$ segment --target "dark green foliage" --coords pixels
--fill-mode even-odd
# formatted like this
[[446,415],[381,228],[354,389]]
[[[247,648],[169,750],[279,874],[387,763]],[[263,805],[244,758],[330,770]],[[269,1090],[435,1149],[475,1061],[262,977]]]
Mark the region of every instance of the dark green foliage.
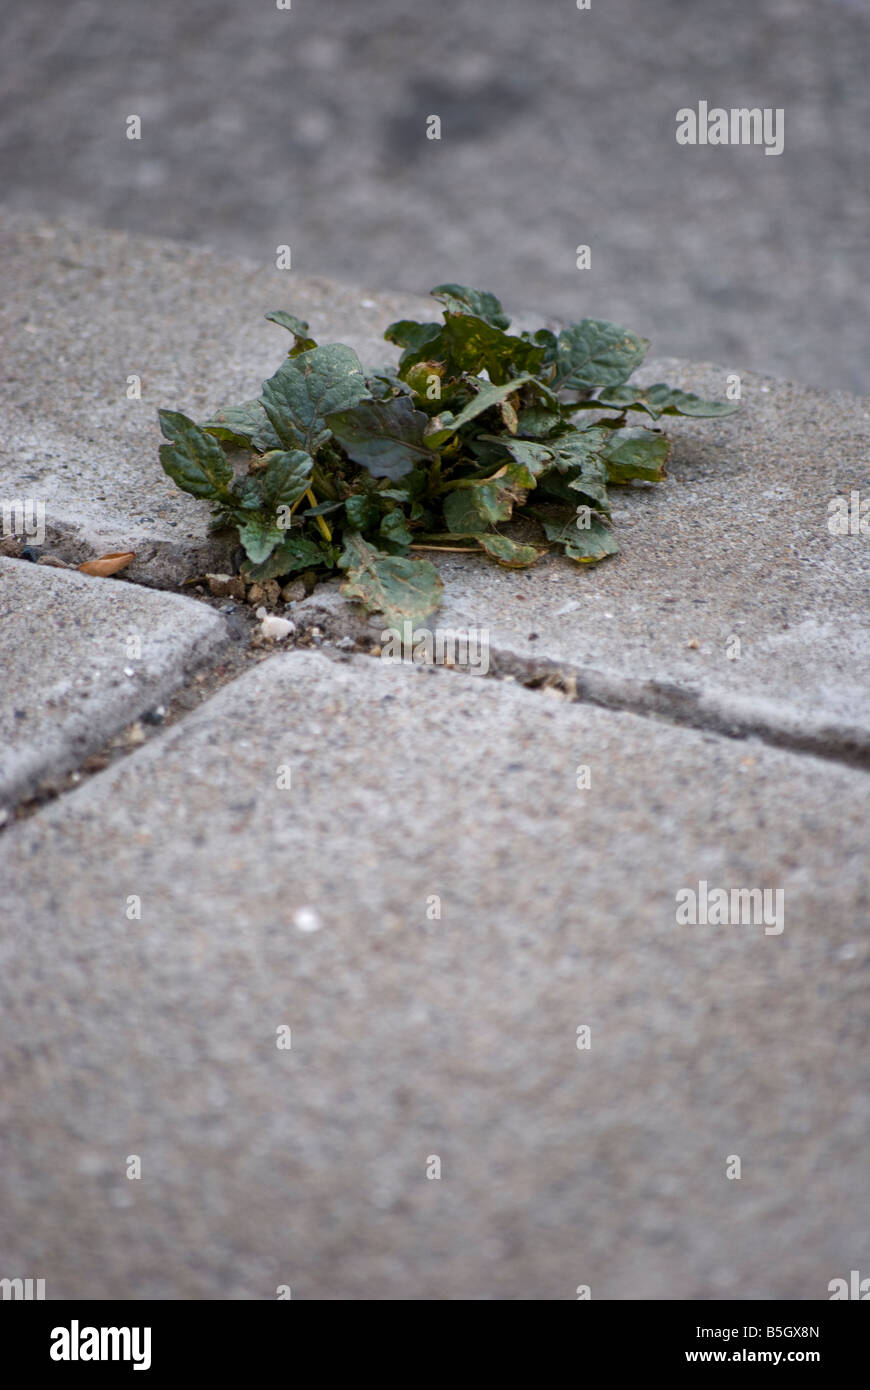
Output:
[[[308,335],[308,324],[281,310],[265,316],[293,334],[293,347],[258,399],[219,411],[200,427],[179,412],[161,411],[161,464],[181,489],[212,501],[218,524],[235,526],[247,557],[246,576],[260,580],[306,571],[344,570],[343,592],[393,623],[422,619],[438,607],[443,586],[433,563],[413,554],[413,549],[467,548],[510,568],[526,567],[554,546],[579,563],[591,564],[618,551],[610,524],[609,486],[662,479],[671,446],[658,427],[626,426],[627,411],[641,411],[655,423],[661,415],[722,416],[738,408],[735,402],[709,402],[661,383],[641,389],[626,383],[643,359],[649,343],[623,327],[599,320],[584,320],[560,332],[508,334],[509,320],[494,295],[450,283],[432,292],[444,307],[443,323],[395,322],[384,336],[403,350],[398,368],[380,367],[367,376],[354,352],[342,344],[319,346]],[[517,517],[527,518],[541,538],[536,544],[504,533],[504,527]]]

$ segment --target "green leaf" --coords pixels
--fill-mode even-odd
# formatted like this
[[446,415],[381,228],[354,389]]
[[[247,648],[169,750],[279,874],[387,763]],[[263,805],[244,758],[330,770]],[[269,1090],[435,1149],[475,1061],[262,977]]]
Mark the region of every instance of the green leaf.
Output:
[[458,487],[444,497],[443,509],[448,528],[451,532],[468,534],[483,531],[496,522],[508,520],[511,516],[515,498],[513,494],[499,485],[498,481],[484,481]]
[[227,501],[233,476],[232,467],[215,439],[182,413],[168,410],[158,410],[161,432],[170,443],[160,447],[160,460],[164,470],[180,488],[194,496],[219,501]]
[[537,478],[554,464],[554,443],[543,444],[515,438],[508,435],[494,436],[486,435],[479,438],[501,445],[521,468],[522,472],[513,476],[512,481],[518,481],[523,488],[531,488],[535,486]]
[[593,426],[586,429],[568,429],[545,445],[553,454],[556,467],[562,472],[568,472],[589,462],[599,456],[613,432],[609,429]]
[[544,348],[536,346],[525,339],[507,334],[476,316],[458,314],[449,316],[434,338],[429,338],[419,347],[409,347],[403,354],[400,365],[401,374],[406,375],[409,368],[419,361],[430,360],[444,363],[448,377],[479,376],[484,370],[495,385],[507,382],[510,377],[520,373],[536,371],[544,358]]
[[315,348],[285,360],[275,374],[263,383],[261,402],[282,444],[289,449],[303,449],[311,455],[330,435],[324,419],[328,414],[352,408],[365,398],[367,389],[364,375],[356,353],[344,344],[335,344]]
[[642,362],[649,346],[649,341],[618,325],[606,321],[585,319],[560,332],[556,342],[554,387],[581,390],[618,385],[625,381]]
[[601,453],[607,468],[608,481],[615,483],[624,483],[634,479],[660,481],[664,475],[664,467],[671,450],[671,443],[661,434],[641,428],[614,430]]
[[430,422],[426,437],[430,448],[438,449],[454,434],[469,422],[489,409],[500,404],[523,385],[534,379],[528,373],[514,378],[508,382],[497,386],[481,378],[471,377],[471,384],[476,387],[477,393],[456,416],[440,415]]
[[595,517],[591,517],[589,527],[578,525],[579,517],[568,520],[551,521],[542,519],[541,523],[548,540],[561,546],[568,557],[582,563],[593,563],[609,555],[618,553],[619,548],[609,528]]
[[545,349],[546,360],[551,361],[555,359],[557,339],[554,333],[547,329],[542,328],[533,332],[524,330],[521,334],[522,338],[536,346]]
[[380,516],[380,510],[373,498],[365,494],[355,494],[345,500],[345,507],[347,516],[353,529],[362,532],[369,530],[377,524]]
[[522,438],[543,439],[562,423],[562,418],[557,412],[540,407],[536,406],[519,411],[517,435]]
[[288,536],[285,532],[285,538],[271,553],[263,563],[247,566],[245,572],[251,581],[261,582],[292,573],[298,570],[313,569],[325,564],[332,564],[329,554],[320,545],[303,535]]
[[[235,513],[261,509],[262,503],[262,492],[254,476],[248,475],[234,478],[230,489],[232,500],[230,506],[231,512]],[[229,505],[223,502],[218,505]]]
[[443,510],[446,523],[450,532],[459,535],[477,534],[488,528],[489,521],[480,514],[470,489],[461,489],[447,494],[443,502]]
[[409,396],[399,396],[386,401],[366,400],[352,409],[329,414],[327,424],[353,461],[362,465],[375,477],[387,477],[395,481],[411,471],[421,460],[432,461],[432,453],[424,441],[424,432],[429,421],[425,414],[416,410]]
[[508,329],[510,321],[500,302],[494,295],[457,284],[444,284],[432,290],[431,295],[442,303],[448,313],[459,314],[471,314],[499,329]]
[[369,370],[366,377],[367,395],[374,399],[386,399],[397,394],[407,394],[410,389],[407,383],[400,378],[394,368],[390,366],[383,366]]
[[403,512],[399,508],[383,515],[380,527],[380,535],[387,541],[397,546],[406,547],[412,543],[413,536],[407,525],[407,521]]
[[294,450],[290,451],[271,451],[263,456],[263,462],[268,461],[265,471],[261,476],[262,499],[264,508],[274,514],[280,506],[292,507],[310,486],[310,474],[313,467],[313,459],[304,451]]
[[309,323],[302,320],[284,311],[279,310],[266,313],[265,318],[288,330],[294,337],[294,344],[288,356],[294,357],[317,346],[316,341],[308,336]]
[[478,534],[476,538],[487,553],[504,566],[510,568],[525,568],[535,563],[544,552],[531,545],[520,544],[505,536],[491,532]]
[[274,516],[258,512],[254,512],[247,515],[243,522],[240,517],[238,522],[239,538],[249,560],[256,565],[260,564],[268,558],[274,549],[283,539],[285,533],[277,524]]
[[308,518],[328,515],[341,510],[345,503],[341,500],[327,500],[299,512],[300,518]]
[[216,438],[225,440],[239,446],[249,446],[260,452],[281,448],[281,444],[259,400],[253,400],[237,406],[231,406],[217,412],[206,422],[199,427]]
[[561,435],[548,446],[553,450],[556,469],[564,475],[573,475],[568,483],[569,488],[583,495],[593,505],[609,515],[609,503],[606,488],[609,474],[602,453],[613,433],[609,430],[592,427],[585,430],[571,430]]
[[680,415],[699,418],[714,418],[729,415],[739,409],[739,401],[711,401],[703,399],[693,393],[687,393],[663,383],[657,383],[646,388],[638,388],[626,385],[609,388],[599,394],[596,403],[622,409],[642,409],[655,419],[663,414]]
[[438,323],[419,323],[415,321],[404,320],[394,322],[385,330],[384,339],[403,348],[407,352],[421,354],[416,360],[424,360],[426,356],[425,349],[427,343],[434,341],[440,334],[442,325]]
[[405,618],[415,622],[425,618],[439,606],[443,587],[441,579],[432,562],[393,555],[385,555],[367,543],[359,533],[352,532],[345,535],[345,550],[339,562],[340,567],[347,571],[347,577],[340,590],[346,597],[359,600],[368,612],[382,612],[387,626],[398,627]]

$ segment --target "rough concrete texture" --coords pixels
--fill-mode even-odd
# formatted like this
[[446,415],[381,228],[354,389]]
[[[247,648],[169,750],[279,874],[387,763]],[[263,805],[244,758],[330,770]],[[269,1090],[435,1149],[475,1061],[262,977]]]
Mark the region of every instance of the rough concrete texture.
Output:
[[[157,407],[180,409],[201,420],[221,406],[252,398],[278,366],[291,341],[287,332],[262,318],[270,309],[285,308],[308,320],[320,341],[347,341],[370,366],[388,360],[396,351],[382,340],[383,329],[395,318],[431,311],[433,302],[343,289],[323,280],[303,280],[294,273],[224,261],[171,243],[41,223],[31,218],[0,214],[0,323],[7,380],[0,438],[0,498],[44,498],[49,545],[75,561],[109,550],[135,550],[138,556],[127,573],[132,580],[169,588],[195,574],[229,567],[234,546],[208,535],[209,506],[179,492],[159,467]],[[127,399],[128,377],[140,377],[141,399]]]
[[[439,622],[486,626],[499,653],[579,668],[591,693],[620,699],[724,727],[786,730],[793,742],[865,759],[868,751],[868,537],[831,535],[827,525],[830,500],[870,488],[870,402],[743,374],[743,410],[725,420],[664,422],[676,445],[665,485],[614,490],[621,555],[588,572],[560,558],[522,574],[462,556],[445,558],[446,603]],[[169,404],[201,418],[220,404],[249,398],[279,362],[288,335],[260,317],[269,306],[282,305],[309,319],[317,337],[350,341],[369,365],[390,355],[381,332],[394,316],[431,314],[430,302],[340,290],[331,284],[222,261],[178,246],[108,233],[83,233],[6,217],[4,330],[13,356],[14,392],[4,413],[4,493],[46,498],[50,544],[72,559],[109,549],[136,549],[131,579],[171,586],[200,571],[230,567],[229,544],[208,536],[209,507],[180,493],[159,469],[156,406]],[[644,368],[639,380],[660,379],[722,397],[726,370],[665,360]],[[126,377],[141,374],[143,399],[126,400]],[[740,638],[740,657],[729,659],[733,635]]]
[[[680,719],[720,728],[763,731],[799,746],[866,761],[870,754],[870,535],[831,535],[829,504],[834,497],[870,496],[870,402],[747,374],[742,380],[743,409],[721,420],[661,420],[674,445],[665,483],[611,489],[619,556],[587,568],[553,555],[527,571],[509,571],[482,557],[436,555],[445,583],[445,602],[430,624],[488,630],[492,657],[519,674],[552,666],[575,673],[580,691],[608,702],[673,714]],[[645,383],[662,379],[712,397],[724,397],[725,374],[722,368],[661,360],[637,373]],[[359,629],[361,612],[328,592],[315,594],[307,605],[334,631]],[[375,634],[384,626],[377,617],[365,626]]]
[[[714,0],[597,0],[584,12],[570,0],[368,0],[294,0],[291,9],[229,0],[149,0],[148,4],[7,0],[3,12],[6,78],[0,97],[0,183],[5,201],[51,218],[72,213],[93,223],[213,245],[220,253],[271,263],[276,245],[290,242],[300,272],[423,293],[445,279],[481,284],[521,307],[570,318],[592,315],[627,322],[667,353],[742,365],[827,386],[868,392],[870,283],[866,271],[869,10],[862,0],[759,0],[737,5]],[[759,147],[677,146],[675,112],[702,99],[714,106],[783,109],[785,150],[771,158]],[[591,269],[576,269],[576,245],[591,246]],[[429,114],[442,118],[442,140],[426,140]],[[129,114],[141,116],[141,140],[125,138]]]
[[210,608],[185,597],[153,592],[124,582],[0,558],[0,648],[3,676],[0,692],[0,804],[14,802],[32,790],[42,778],[72,769],[126,725],[173,692],[198,665],[214,660],[231,639],[224,619]]
[[[6,834],[2,842],[5,903],[0,984],[7,1077],[0,1098],[3,1267],[45,1277],[48,1297],[272,1299],[282,1283],[299,1299],[574,1299],[581,1283],[597,1298],[828,1298],[828,1282],[867,1261],[869,1103],[866,776],[854,770],[439,670],[416,672],[358,656],[345,664],[308,652],[269,659],[160,739]],[[767,935],[761,926],[676,926],[675,893],[704,879],[712,886],[784,889],[784,931]],[[577,790],[577,765],[588,765],[592,786]],[[741,1179],[725,1178],[730,1155],[741,1158]],[[132,1155],[141,1158],[141,1181],[126,1177]],[[282,1026],[291,1029],[291,1050],[275,1046]],[[290,767],[291,788],[277,788],[278,768]],[[577,1049],[581,1026],[591,1028],[591,1049]]]

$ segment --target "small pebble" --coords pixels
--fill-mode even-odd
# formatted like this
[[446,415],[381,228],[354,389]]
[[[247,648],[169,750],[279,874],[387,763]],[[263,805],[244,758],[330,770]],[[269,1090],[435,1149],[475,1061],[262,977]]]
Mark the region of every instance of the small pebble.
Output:
[[268,639],[280,641],[285,639],[295,631],[295,624],[288,619],[268,614],[263,610],[257,609],[257,617],[262,615],[260,629],[263,636]]
[[307,906],[297,909],[294,915],[293,921],[298,930],[308,933],[317,931],[323,926],[322,921],[319,915],[314,908]]

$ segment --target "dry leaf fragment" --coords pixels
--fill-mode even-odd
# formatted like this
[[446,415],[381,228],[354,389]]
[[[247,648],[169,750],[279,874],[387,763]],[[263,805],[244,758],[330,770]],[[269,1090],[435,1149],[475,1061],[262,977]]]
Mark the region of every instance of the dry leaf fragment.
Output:
[[108,577],[129,565],[135,557],[135,552],[109,552],[102,556],[82,563],[77,566],[77,570],[90,575],[100,577]]

